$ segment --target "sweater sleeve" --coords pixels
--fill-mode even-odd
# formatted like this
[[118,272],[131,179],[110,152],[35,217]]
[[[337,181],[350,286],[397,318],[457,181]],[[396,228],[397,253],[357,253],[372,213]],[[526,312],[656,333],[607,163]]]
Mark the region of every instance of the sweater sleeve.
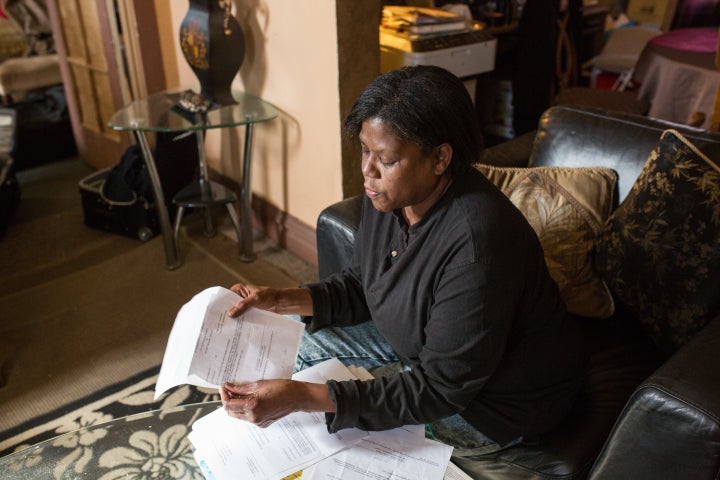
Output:
[[463,411],[478,394],[497,368],[503,356],[512,324],[516,302],[510,300],[518,295],[512,290],[517,282],[502,278],[500,264],[481,264],[473,263],[445,273],[435,294],[435,301],[425,329],[426,341],[418,358],[408,360],[412,369],[396,375],[363,382],[349,381],[328,383],[329,391],[336,405],[336,414],[328,414],[328,428],[331,433],[344,428],[355,427],[371,430],[383,430],[404,425],[428,423]]
[[360,256],[357,246],[362,244],[362,228],[357,232],[353,256],[352,265],[341,272],[330,276],[320,282],[303,285],[310,293],[312,299],[313,311],[313,316],[303,316],[302,320],[307,326],[307,331],[311,334],[330,325],[343,327],[365,322],[371,319],[365,297],[362,281],[362,270],[360,266]]
[[337,326],[347,326],[365,322],[371,318],[366,304],[361,281],[354,269],[346,269],[341,273],[333,275],[321,282],[303,285],[311,293],[313,308],[313,315],[301,317],[303,321],[307,326],[307,331],[311,334],[330,325]]

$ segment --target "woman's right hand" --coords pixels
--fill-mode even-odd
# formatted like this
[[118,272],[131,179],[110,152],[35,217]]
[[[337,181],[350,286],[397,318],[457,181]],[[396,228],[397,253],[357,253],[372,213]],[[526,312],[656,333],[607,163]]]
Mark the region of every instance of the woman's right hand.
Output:
[[289,314],[312,315],[312,300],[308,290],[304,288],[289,288],[279,289],[270,287],[239,284],[235,284],[229,289],[243,298],[228,311],[231,317],[238,317],[252,307],[281,314]]
[[231,317],[238,317],[252,307],[277,313],[277,299],[278,295],[277,290],[269,287],[257,286],[241,284],[235,284],[229,289],[243,298],[235,304],[229,311]]

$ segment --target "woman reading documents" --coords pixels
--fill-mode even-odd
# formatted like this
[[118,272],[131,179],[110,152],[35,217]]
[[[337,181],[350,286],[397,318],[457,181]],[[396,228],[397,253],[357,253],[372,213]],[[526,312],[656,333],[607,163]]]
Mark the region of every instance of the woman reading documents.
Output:
[[391,71],[372,81],[360,95],[344,124],[345,132],[361,144],[365,196],[352,267],[317,283],[289,289],[236,285],[231,289],[243,297],[230,312],[235,317],[251,307],[301,316],[308,329],[300,349],[297,369],[336,357],[344,362],[372,369],[377,379],[311,384],[288,380],[265,380],[242,385],[226,384],[220,392],[228,414],[264,426],[294,411],[324,411],[330,433],[352,426],[367,430],[385,430],[408,424],[427,424],[437,439],[454,446],[454,460],[467,469],[474,457],[533,438],[556,426],[569,413],[581,383],[584,361],[579,332],[565,309],[546,267],[541,246],[531,226],[505,196],[471,166],[478,160],[481,142],[474,106],[461,80],[441,68],[420,66]]

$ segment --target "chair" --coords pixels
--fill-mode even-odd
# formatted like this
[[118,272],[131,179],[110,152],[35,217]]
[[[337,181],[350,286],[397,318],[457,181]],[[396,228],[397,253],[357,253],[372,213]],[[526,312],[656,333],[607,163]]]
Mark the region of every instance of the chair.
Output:
[[12,58],[0,63],[0,97],[4,104],[9,105],[24,98],[28,92],[60,84],[62,81],[57,54]]
[[54,45],[50,23],[45,2],[38,0],[0,0],[0,64],[0,99],[6,106],[21,100],[30,92],[62,83],[58,58],[54,51]]
[[[583,65],[583,70],[589,70],[590,82],[591,87],[571,87],[563,89],[553,98],[552,105],[559,105],[567,104],[594,107],[640,115],[646,115],[650,109],[650,102],[638,98],[634,92],[626,90],[631,83],[636,63],[642,51],[650,40],[661,33],[659,29],[641,26],[630,26],[616,29],[612,31],[599,55],[594,57]],[[610,89],[595,88],[597,78],[602,72],[608,72],[618,76]]]
[[610,89],[614,91],[624,91],[631,82],[635,66],[640,55],[648,42],[663,31],[656,28],[643,26],[628,26],[620,28],[611,31],[599,55],[592,58],[582,67],[590,69],[590,86],[596,87],[597,76],[603,72],[614,73],[618,77]]

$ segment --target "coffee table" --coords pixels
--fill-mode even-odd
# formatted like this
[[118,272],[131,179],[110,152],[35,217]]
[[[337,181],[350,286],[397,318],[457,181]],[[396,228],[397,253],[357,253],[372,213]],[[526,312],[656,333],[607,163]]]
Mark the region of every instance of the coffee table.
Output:
[[45,441],[10,455],[0,458],[0,478],[7,480],[70,478],[75,479],[126,478],[130,479],[151,478],[155,479],[204,480],[203,475],[193,456],[193,449],[187,438],[195,420],[221,407],[221,401],[192,404],[128,416],[82,428]]

